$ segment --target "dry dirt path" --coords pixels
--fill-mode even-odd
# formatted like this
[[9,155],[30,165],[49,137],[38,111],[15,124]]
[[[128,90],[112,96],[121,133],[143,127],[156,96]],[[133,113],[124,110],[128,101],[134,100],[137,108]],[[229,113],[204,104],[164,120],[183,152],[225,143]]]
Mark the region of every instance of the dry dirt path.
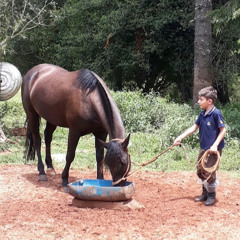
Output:
[[[145,209],[129,210],[84,209],[76,208],[71,205],[73,197],[63,192],[61,186],[61,169],[57,169],[57,175],[49,177],[49,182],[37,182],[36,165],[18,166],[5,165],[0,167],[0,240],[31,240],[42,239],[46,240],[106,239],[120,240],[129,239],[181,239],[222,240],[239,239],[240,233],[240,179],[231,178],[228,174],[219,172],[220,183],[217,193],[218,201],[215,206],[207,207],[202,203],[195,203],[192,199],[201,192],[201,186],[196,183],[196,178],[194,172],[182,172],[164,173],[142,172],[135,175],[129,180],[136,183],[136,191],[132,199],[145,206]],[[95,178],[95,171],[70,170],[70,182],[80,179]]]

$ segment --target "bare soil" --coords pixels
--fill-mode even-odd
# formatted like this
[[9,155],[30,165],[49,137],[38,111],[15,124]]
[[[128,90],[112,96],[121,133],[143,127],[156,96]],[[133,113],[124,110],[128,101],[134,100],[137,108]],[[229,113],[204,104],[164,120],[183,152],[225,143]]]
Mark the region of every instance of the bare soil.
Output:
[[[6,165],[0,167],[0,240],[29,240],[42,239],[47,240],[64,239],[115,239],[119,240],[130,239],[201,239],[214,240],[239,239],[240,233],[240,193],[239,189],[240,179],[233,178],[225,173],[218,172],[220,184],[217,191],[217,203],[213,206],[207,207],[202,203],[195,203],[193,198],[201,192],[201,185],[197,184],[197,178],[194,172],[174,172],[170,173],[160,172],[140,172],[128,180],[136,183],[136,189],[133,199],[146,208],[131,210],[119,210],[80,208],[72,206],[73,197],[62,191],[61,182],[61,169],[56,169],[57,175],[50,175],[48,182],[38,182],[36,165]],[[80,179],[95,178],[97,174],[93,171],[70,170],[70,182]]]

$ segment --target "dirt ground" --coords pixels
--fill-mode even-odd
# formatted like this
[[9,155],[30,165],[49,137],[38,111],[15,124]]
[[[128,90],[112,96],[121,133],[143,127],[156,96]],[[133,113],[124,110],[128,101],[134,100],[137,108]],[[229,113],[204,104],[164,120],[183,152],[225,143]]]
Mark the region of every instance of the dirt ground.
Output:
[[[140,172],[128,180],[136,183],[136,188],[133,199],[146,208],[131,210],[116,210],[81,208],[72,206],[72,196],[62,191],[61,184],[61,169],[56,169],[57,175],[50,175],[48,182],[38,182],[36,165],[17,166],[6,165],[0,167],[0,240],[29,240],[42,239],[46,240],[59,239],[63,240],[68,239],[115,239],[119,240],[130,239],[201,239],[214,240],[239,239],[240,233],[240,193],[239,189],[240,179],[235,179],[224,173],[218,173],[220,183],[217,193],[217,202],[215,206],[207,207],[202,203],[197,203],[192,199],[201,192],[201,185],[197,184],[197,179],[194,172],[155,173],[151,172]],[[80,179],[95,178],[97,174],[93,171],[70,170],[70,182]]]

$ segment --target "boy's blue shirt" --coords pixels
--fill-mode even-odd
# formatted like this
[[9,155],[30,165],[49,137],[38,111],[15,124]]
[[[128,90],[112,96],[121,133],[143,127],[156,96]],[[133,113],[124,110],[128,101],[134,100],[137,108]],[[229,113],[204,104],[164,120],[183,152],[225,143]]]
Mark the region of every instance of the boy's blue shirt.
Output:
[[[205,115],[206,110],[202,111],[199,115],[197,120],[195,122],[199,127],[200,141],[200,145],[201,149],[208,150],[214,143],[220,131],[219,127],[225,127],[224,120],[224,119],[220,111],[215,107],[214,107]],[[218,146],[218,150],[223,149],[224,145],[224,139],[223,139]]]

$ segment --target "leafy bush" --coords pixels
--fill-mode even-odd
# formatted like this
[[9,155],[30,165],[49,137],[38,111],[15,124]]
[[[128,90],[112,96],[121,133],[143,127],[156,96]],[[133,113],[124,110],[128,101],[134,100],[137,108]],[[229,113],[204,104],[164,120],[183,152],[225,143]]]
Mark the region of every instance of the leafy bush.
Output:
[[[131,133],[136,132],[141,132],[150,133],[157,132],[161,141],[163,146],[171,144],[176,137],[193,124],[197,117],[196,113],[194,111],[189,105],[185,104],[178,104],[167,102],[167,100],[153,93],[146,95],[139,92],[116,92],[112,94],[118,106],[120,111],[127,131]],[[188,139],[184,140],[194,147],[198,143],[196,135],[191,135]]]
[[231,138],[240,138],[240,126],[239,122],[240,116],[240,104],[238,103],[235,103],[231,104],[226,104],[221,110],[223,114],[226,124],[227,122],[228,128],[228,134],[229,134]]
[[2,101],[0,106],[1,110],[0,113],[1,127],[2,127],[5,134],[7,134],[12,128],[19,127],[23,127],[24,123],[25,123],[26,117],[25,113],[23,109],[22,102],[17,100],[13,99],[3,102]]
[[[193,124],[196,119],[200,109],[192,109],[190,105],[173,103],[153,93],[146,95],[138,92],[112,92],[113,97],[120,110],[126,130],[131,136],[129,149],[132,161],[139,163],[146,162],[170,146],[176,137]],[[24,163],[23,155],[24,145],[24,138],[20,137],[15,138],[9,135],[9,129],[17,127],[22,127],[25,121],[25,113],[22,106],[20,94],[6,102],[1,102],[1,125],[6,135],[18,144],[12,144],[8,142],[1,144],[1,151],[11,149],[12,154],[0,156],[0,164],[12,163]],[[238,122],[240,118],[240,104],[229,104],[225,106],[217,106],[222,112],[226,121],[227,133],[225,138],[226,144],[221,161],[221,169],[240,171],[240,165],[239,161],[240,155],[239,147],[240,129]],[[156,161],[147,166],[146,169],[155,170],[190,170],[195,169],[197,155],[199,148],[199,143],[198,132],[182,140],[184,148],[177,147],[163,155]],[[95,159],[94,138],[90,135],[81,138],[72,167],[92,168],[96,167]],[[53,138],[52,149],[52,154],[66,154],[67,146],[67,134],[68,130],[63,128],[57,128]],[[58,162],[53,163],[63,169],[65,162]],[[43,132],[45,125],[44,120],[39,132]],[[187,161],[183,150],[186,149]],[[44,160],[44,151],[42,151],[43,157]]]

